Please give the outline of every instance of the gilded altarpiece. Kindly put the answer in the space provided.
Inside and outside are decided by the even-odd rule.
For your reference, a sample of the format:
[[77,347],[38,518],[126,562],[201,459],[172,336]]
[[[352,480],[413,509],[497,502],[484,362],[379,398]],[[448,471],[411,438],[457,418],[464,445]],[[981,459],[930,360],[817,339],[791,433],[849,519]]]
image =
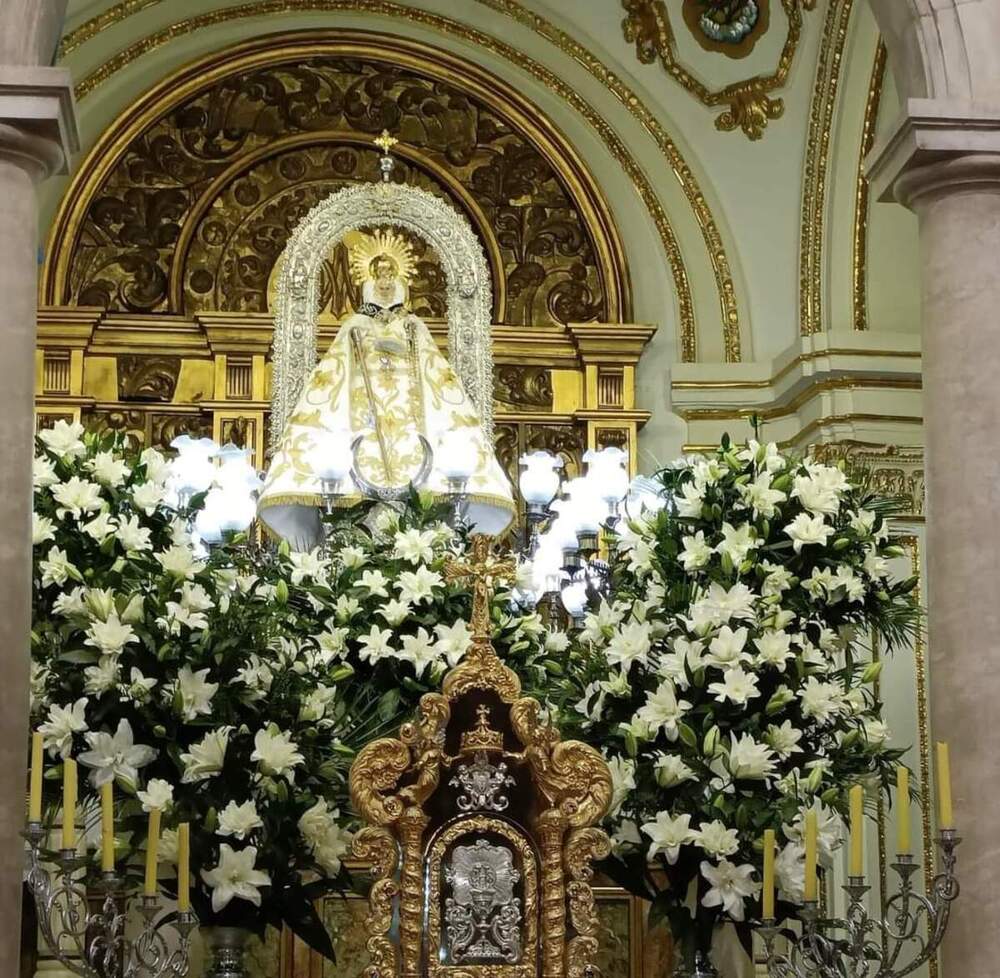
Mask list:
[[[596,183],[557,128],[516,91],[469,61],[399,38],[355,30],[266,36],[231,48],[182,70],[140,98],[107,130],[75,174],[53,225],[42,274],[36,367],[38,425],[73,417],[93,427],[123,431],[140,444],[164,447],[184,432],[249,446],[261,468],[267,456],[272,383],[271,350],[275,289],[285,247],[295,226],[315,204],[341,188],[378,179],[378,154],[371,139],[387,127],[398,139],[394,178],[446,199],[474,228],[489,264],[493,296],[494,426],[497,455],[515,485],[519,455],[540,448],[562,455],[570,478],[578,472],[586,448],[617,444],[636,457],[638,431],[649,417],[635,402],[635,368],[655,328],[632,323],[628,268],[613,217]],[[365,968],[363,900],[333,898],[323,906],[340,953],[336,966],[311,953],[289,933],[259,949],[260,973],[271,978],[352,978]],[[596,886],[601,968],[605,975],[634,978],[661,973],[670,947],[660,934],[646,934],[644,905],[612,886]],[[360,301],[341,242],[324,259],[318,347],[323,350]],[[444,350],[447,346],[442,265],[431,248],[414,236],[418,261],[409,301]]]

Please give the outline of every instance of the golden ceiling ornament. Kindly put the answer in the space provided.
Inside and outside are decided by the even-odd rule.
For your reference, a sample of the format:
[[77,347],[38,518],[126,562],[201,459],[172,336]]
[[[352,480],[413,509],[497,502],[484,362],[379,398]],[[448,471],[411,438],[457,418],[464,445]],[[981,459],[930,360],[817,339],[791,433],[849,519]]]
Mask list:
[[[494,583],[509,582],[514,573],[513,560],[492,557],[492,538],[477,534],[470,559],[450,561],[444,572],[450,581],[471,580],[473,646],[462,661],[444,677],[441,693],[426,693],[420,702],[418,719],[401,727],[398,736],[373,742],[359,752],[348,775],[352,805],[368,825],[358,834],[355,855],[375,861],[377,882],[370,897],[368,946],[374,961],[365,971],[366,978],[382,978],[399,960],[403,976],[420,974],[422,961],[430,978],[521,978],[596,975],[598,921],[592,888],[592,863],[610,854],[609,837],[595,825],[605,816],[612,799],[613,783],[607,763],[597,750],[578,741],[562,741],[556,728],[541,719],[539,702],[521,695],[518,677],[499,660],[489,638],[489,604]],[[495,907],[512,926],[491,933],[504,944],[503,954],[464,957],[467,949],[448,922],[463,913],[463,876],[481,866],[479,889],[484,914]],[[500,779],[518,795],[518,805],[509,809],[490,790],[475,796],[457,794],[469,780],[470,749],[481,773]],[[491,887],[495,877],[523,880],[518,898],[508,886]],[[398,956],[389,935],[395,911],[398,916]],[[398,883],[388,875],[399,861]]]
[[716,119],[715,124],[720,131],[742,130],[748,138],[755,141],[761,139],[769,122],[779,117],[784,113],[784,101],[770,94],[784,87],[789,75],[801,37],[803,22],[802,12],[815,9],[816,0],[780,0],[788,21],[788,31],[774,71],[769,74],[762,74],[715,89],[710,88],[679,60],[675,35],[665,0],[620,0],[626,15],[621,24],[627,42],[635,45],[637,57],[644,64],[650,64],[658,59],[668,74],[672,77],[704,105],[711,108],[727,107]]
[[[523,70],[560,97],[587,121],[632,181],[654,223],[671,270],[677,296],[681,355],[684,362],[697,361],[697,328],[693,298],[685,261],[670,220],[647,176],[609,124],[576,89],[551,70],[513,46],[452,19],[385,0],[300,0],[295,9],[331,11],[360,10],[414,22],[479,46]],[[630,112],[653,138],[678,181],[701,230],[717,287],[722,316],[726,362],[741,361],[740,315],[734,279],[722,235],[699,181],[670,135],[644,100],[599,58],[564,31],[515,0],[475,0],[481,4],[512,19],[536,33],[580,64]],[[75,87],[76,99],[82,100],[117,73],[147,53],[195,31],[236,20],[288,12],[287,0],[259,0],[255,2],[193,16],[142,37],[85,76]],[[64,39],[76,47],[95,36],[99,26],[88,21]],[[120,23],[133,13],[124,2],[106,12],[109,18],[101,24]]]
[[402,235],[390,229],[379,229],[372,233],[358,232],[349,232],[343,237],[349,248],[351,274],[354,282],[359,285],[376,277],[373,266],[377,258],[387,258],[394,264],[396,277],[402,281],[404,285],[408,285],[416,270],[416,257],[412,246]]

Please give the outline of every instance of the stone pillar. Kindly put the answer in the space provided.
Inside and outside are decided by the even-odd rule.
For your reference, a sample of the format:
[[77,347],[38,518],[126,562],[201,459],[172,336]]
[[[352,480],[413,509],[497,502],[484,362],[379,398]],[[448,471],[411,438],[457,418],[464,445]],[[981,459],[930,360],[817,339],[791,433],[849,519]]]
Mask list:
[[995,269],[1000,251],[1000,113],[926,100],[910,100],[898,129],[869,159],[873,183],[884,199],[897,199],[918,215],[922,269],[924,414],[926,457],[930,705],[933,737],[951,742],[956,816],[963,843],[959,851],[961,893],[942,947],[943,975],[967,978],[993,978],[1000,956],[1000,891],[995,883],[1000,872],[1000,851],[995,814],[1000,798],[997,704],[1000,699],[1000,441],[1000,277]]
[[0,688],[0,975],[19,974],[21,875],[25,810],[31,567],[31,462],[33,455],[33,394],[37,283],[38,214],[35,189],[38,182],[57,170],[77,146],[69,73],[60,68],[0,65],[0,351],[0,543],[0,667],[4,676]]

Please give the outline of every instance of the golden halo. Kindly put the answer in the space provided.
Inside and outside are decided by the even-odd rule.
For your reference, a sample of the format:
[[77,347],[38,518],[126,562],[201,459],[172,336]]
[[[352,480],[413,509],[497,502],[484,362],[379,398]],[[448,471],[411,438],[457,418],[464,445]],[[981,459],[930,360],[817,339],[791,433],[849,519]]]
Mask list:
[[412,247],[400,234],[391,230],[379,229],[372,233],[354,232],[344,237],[349,249],[351,275],[358,285],[372,278],[371,265],[375,258],[385,255],[396,264],[398,278],[406,285],[416,270],[416,257]]

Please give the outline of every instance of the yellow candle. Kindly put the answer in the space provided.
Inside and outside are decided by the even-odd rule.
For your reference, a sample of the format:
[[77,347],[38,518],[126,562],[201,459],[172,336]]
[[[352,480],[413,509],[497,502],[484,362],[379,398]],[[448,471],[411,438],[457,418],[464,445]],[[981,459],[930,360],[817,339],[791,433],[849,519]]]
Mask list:
[[941,831],[954,828],[951,785],[949,749],[947,743],[937,742],[937,773],[939,810],[938,827]]
[[114,817],[113,782],[109,781],[101,786],[102,846],[102,872],[112,872],[115,866],[114,847]]
[[161,811],[157,809],[152,809],[149,814],[147,846],[145,870],[144,891],[145,896],[155,896],[157,892],[157,880],[158,850],[160,833]]
[[178,827],[178,840],[177,845],[178,859],[177,864],[178,878],[177,905],[180,912],[190,911],[190,828],[189,823],[180,823]]
[[818,900],[817,864],[817,846],[818,836],[817,813],[815,809],[811,809],[806,813],[805,824],[805,870],[804,899],[809,902],[814,902]]
[[36,732],[32,737],[29,802],[29,822],[41,822],[42,802],[43,752],[43,734]]
[[856,785],[850,789],[850,851],[849,876],[860,877],[864,875],[864,791],[861,785]]
[[75,817],[77,798],[77,763],[72,759],[66,759],[64,763],[63,804],[62,849],[76,849]]
[[762,910],[762,919],[771,921],[775,916],[775,834],[774,830],[769,829],[764,832]]
[[909,770],[901,764],[897,771],[897,854],[902,855],[909,855],[911,850],[910,817]]

